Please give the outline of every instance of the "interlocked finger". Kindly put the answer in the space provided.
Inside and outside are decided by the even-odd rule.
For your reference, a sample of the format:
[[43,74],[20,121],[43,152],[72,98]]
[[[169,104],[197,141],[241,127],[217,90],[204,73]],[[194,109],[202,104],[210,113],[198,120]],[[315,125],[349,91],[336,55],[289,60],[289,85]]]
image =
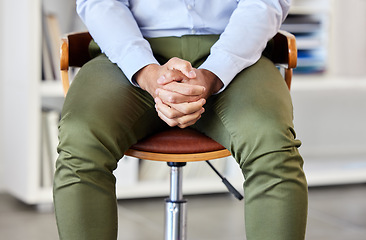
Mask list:
[[156,104],[155,106],[157,111],[158,111],[166,117],[170,119],[175,119],[184,116],[185,114],[177,110],[162,102],[161,99],[157,98],[155,98],[155,102]]
[[198,95],[185,95],[160,88],[156,90],[156,96],[158,96],[161,100],[167,104],[175,103],[176,104],[187,102],[192,102],[197,101],[202,97]]
[[[201,118],[201,115],[204,111],[202,101],[195,102],[195,106],[190,109],[194,109],[197,108],[197,111],[193,111],[188,113],[184,113],[162,102],[160,98],[155,98],[156,105],[155,105],[158,116],[170,126],[172,127],[174,126],[178,126],[182,128],[189,126],[193,124],[199,119]],[[175,104],[175,107],[181,108],[180,104]]]
[[187,114],[191,114],[196,112],[202,110],[203,106],[206,102],[206,100],[204,99],[200,99],[200,100],[193,102],[187,102],[176,104],[172,103],[168,105],[173,108],[182,113]]
[[169,118],[165,115],[159,110],[157,109],[158,116],[171,127],[173,127],[177,126],[181,128],[184,128],[192,125],[198,121],[201,117],[201,116],[204,111],[205,110],[198,111],[192,114],[181,116],[183,117],[173,118],[174,119]]
[[201,117],[201,116],[204,111],[204,109],[202,110],[197,112],[189,115],[186,115],[182,117],[177,119],[177,120],[179,124],[177,126],[181,128],[184,128],[192,125],[198,121]]
[[169,91],[178,93],[183,95],[192,96],[197,96],[202,95],[205,91],[205,87],[204,87],[200,85],[196,85],[188,83],[180,82],[171,82],[171,83],[164,85],[163,88],[164,89]]

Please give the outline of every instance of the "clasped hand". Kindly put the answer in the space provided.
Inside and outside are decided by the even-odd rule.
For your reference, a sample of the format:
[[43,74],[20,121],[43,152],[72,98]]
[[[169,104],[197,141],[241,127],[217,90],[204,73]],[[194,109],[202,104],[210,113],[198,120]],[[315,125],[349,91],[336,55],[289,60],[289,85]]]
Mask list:
[[171,127],[177,126],[183,128],[190,126],[197,122],[201,117],[205,110],[203,106],[206,102],[207,98],[220,89],[223,85],[219,78],[210,71],[203,69],[194,69],[189,62],[178,58],[172,58],[165,65],[150,64],[139,71],[135,76],[137,82],[141,88],[149,92],[155,101],[155,107],[159,117]]

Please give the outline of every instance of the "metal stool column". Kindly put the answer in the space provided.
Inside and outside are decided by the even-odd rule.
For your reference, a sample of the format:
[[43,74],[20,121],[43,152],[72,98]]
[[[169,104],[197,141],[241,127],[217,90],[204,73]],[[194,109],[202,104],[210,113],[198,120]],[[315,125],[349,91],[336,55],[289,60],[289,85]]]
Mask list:
[[183,199],[182,186],[182,168],[187,164],[184,162],[168,162],[168,166],[171,168],[170,175],[170,194],[169,199],[166,199],[165,220],[165,240],[186,240],[186,200]]

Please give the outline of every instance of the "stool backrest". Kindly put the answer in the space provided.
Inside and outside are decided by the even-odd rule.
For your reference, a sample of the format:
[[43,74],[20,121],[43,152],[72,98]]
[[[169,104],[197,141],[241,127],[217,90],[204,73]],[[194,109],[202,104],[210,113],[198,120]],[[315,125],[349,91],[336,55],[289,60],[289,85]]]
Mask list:
[[[65,96],[69,87],[69,82],[68,71],[69,67],[81,67],[91,59],[89,53],[89,44],[92,38],[89,32],[80,32],[76,33],[71,33],[67,35],[61,41],[61,47],[60,66],[62,82]],[[273,40],[272,52],[269,57],[273,63],[280,67],[284,76],[284,78],[289,89],[291,88],[292,74],[292,69],[297,66],[297,53],[296,40],[294,35],[288,32],[280,30],[274,37]]]

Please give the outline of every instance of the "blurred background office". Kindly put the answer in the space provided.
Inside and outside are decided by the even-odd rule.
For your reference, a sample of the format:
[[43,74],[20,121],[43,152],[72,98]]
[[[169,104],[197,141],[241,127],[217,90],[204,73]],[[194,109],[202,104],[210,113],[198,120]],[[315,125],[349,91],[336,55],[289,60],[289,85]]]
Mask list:
[[[309,184],[309,217],[307,235],[308,240],[344,239],[365,240],[366,230],[366,126],[366,0],[293,0],[291,11],[282,28],[296,35],[298,50],[298,67],[295,71],[291,92],[294,108],[295,129],[303,144],[300,150],[305,160],[305,169]],[[1,0],[0,5],[0,212],[0,239],[58,239],[52,208],[52,192],[51,187],[57,141],[57,124],[63,101],[63,96],[58,69],[59,45],[60,37],[66,33],[87,30],[75,13],[75,0]],[[168,170],[164,164],[125,158],[116,172],[120,222],[120,239],[161,239],[163,235],[163,199],[168,191],[167,176]],[[184,192],[189,195],[188,232],[189,239],[243,239],[243,204],[227,194],[221,182],[205,164],[197,163],[186,166]],[[242,177],[232,158],[212,161],[237,188],[242,189]]]

